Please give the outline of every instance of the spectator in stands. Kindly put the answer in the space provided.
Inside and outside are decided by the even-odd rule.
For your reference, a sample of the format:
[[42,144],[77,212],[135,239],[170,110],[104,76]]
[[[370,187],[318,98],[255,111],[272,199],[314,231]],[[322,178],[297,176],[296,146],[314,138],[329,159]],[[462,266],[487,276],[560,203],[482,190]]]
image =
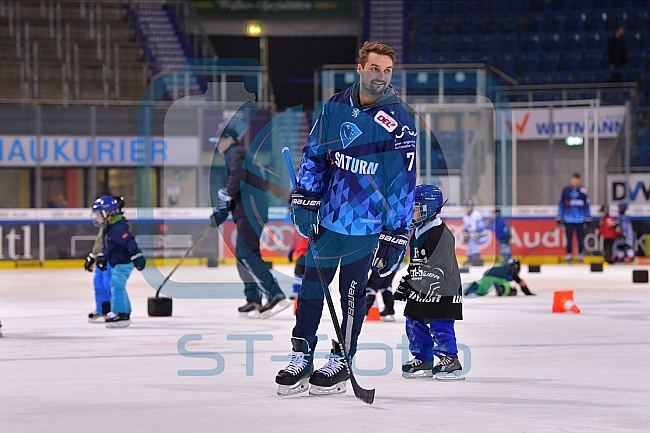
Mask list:
[[66,200],[64,195],[60,193],[59,193],[54,196],[54,198],[48,204],[49,209],[50,208],[68,208],[68,204]]
[[[624,26],[619,26],[615,32],[610,38],[608,42],[608,55],[609,69],[617,69],[630,67],[629,66],[627,54],[627,49],[623,38],[625,30]],[[613,72],[610,77],[610,82],[623,82],[623,77],[620,72]]]

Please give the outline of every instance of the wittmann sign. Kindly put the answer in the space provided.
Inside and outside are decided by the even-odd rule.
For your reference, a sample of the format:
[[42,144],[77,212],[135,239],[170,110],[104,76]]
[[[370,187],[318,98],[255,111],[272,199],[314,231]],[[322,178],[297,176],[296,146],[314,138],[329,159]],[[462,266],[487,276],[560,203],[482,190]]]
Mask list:
[[[587,108],[558,108],[553,110],[553,121],[551,122],[549,108],[531,109],[512,109],[516,120],[514,129],[510,118],[506,121],[510,131],[516,131],[517,140],[533,140],[548,139],[552,131],[555,139],[563,139],[569,136],[584,136],[587,130],[590,137],[594,137],[595,130],[594,109]],[[608,106],[598,108],[598,132],[600,138],[616,138],[623,122],[625,106]],[[588,113],[588,124],[585,128],[585,109]]]

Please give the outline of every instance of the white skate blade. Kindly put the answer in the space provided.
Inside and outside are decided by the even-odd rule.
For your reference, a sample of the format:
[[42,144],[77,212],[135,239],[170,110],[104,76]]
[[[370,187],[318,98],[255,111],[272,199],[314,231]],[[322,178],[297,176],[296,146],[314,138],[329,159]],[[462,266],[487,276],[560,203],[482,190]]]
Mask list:
[[434,376],[436,380],[445,381],[454,381],[465,380],[465,377],[460,370],[455,370],[457,371],[447,372],[440,372],[435,374]]
[[432,370],[422,370],[412,373],[408,373],[402,372],[402,374],[403,378],[408,379],[416,379],[431,378],[433,375],[431,371]]
[[252,310],[254,311],[246,312],[247,313],[240,312],[238,313],[240,318],[245,319],[259,319],[260,317],[258,310]]
[[395,318],[394,315],[389,315],[381,317],[381,320],[387,322],[395,322]]
[[125,328],[130,326],[130,320],[121,320],[123,321],[111,322],[106,323],[106,327],[109,328]]
[[283,299],[270,310],[268,310],[263,313],[257,312],[258,318],[263,319],[267,319],[274,316],[288,308],[293,305],[293,302],[287,299]]
[[307,391],[309,387],[308,380],[309,382],[309,377],[304,377],[300,381],[293,385],[278,385],[277,396],[283,397],[293,395]]
[[325,387],[314,385],[312,384],[309,390],[309,394],[313,396],[322,396],[331,395],[342,394],[346,392],[346,382],[348,381],[344,381],[330,387]]

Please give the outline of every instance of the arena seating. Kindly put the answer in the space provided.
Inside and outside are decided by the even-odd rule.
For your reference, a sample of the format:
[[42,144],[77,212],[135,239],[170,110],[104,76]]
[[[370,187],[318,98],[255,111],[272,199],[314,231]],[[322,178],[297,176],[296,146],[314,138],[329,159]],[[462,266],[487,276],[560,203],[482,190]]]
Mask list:
[[0,3],[0,98],[25,99],[76,100],[139,100],[149,81],[150,76],[147,62],[143,60],[141,47],[135,40],[124,9],[119,2],[24,2],[10,1]]
[[630,67],[617,71],[625,82],[637,82],[648,69],[648,45],[650,41],[650,2],[639,0],[575,0],[459,1],[409,1],[410,43],[410,63],[489,63],[518,80],[520,84],[560,84],[609,82],[612,74],[607,65],[607,42],[619,25],[626,26],[625,39]]

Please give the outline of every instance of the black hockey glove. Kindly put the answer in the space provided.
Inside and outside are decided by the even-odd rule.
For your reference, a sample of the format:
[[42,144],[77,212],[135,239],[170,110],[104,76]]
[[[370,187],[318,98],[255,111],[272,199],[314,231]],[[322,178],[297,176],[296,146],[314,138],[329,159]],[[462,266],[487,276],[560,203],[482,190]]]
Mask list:
[[102,272],[107,270],[107,262],[105,257],[103,253],[99,253],[96,258],[96,265]]
[[390,233],[386,230],[382,230],[379,235],[379,244],[375,251],[371,269],[379,274],[380,277],[385,277],[396,271],[403,260],[408,243],[408,238],[406,234],[402,234]]
[[291,218],[299,234],[306,238],[309,238],[309,234],[312,228],[317,230],[319,219],[319,211],[321,204],[321,197],[316,194],[310,194],[303,190],[295,190],[291,196]]
[[136,269],[140,271],[144,269],[146,264],[146,260],[143,254],[139,248],[136,253],[132,257],[131,255],[130,259],[133,263]]
[[402,279],[393,295],[395,301],[407,301],[409,294],[412,289],[408,281],[408,276],[402,277]]
[[86,271],[91,272],[93,271],[93,265],[95,262],[95,257],[93,253],[92,252],[85,258],[84,268]]

